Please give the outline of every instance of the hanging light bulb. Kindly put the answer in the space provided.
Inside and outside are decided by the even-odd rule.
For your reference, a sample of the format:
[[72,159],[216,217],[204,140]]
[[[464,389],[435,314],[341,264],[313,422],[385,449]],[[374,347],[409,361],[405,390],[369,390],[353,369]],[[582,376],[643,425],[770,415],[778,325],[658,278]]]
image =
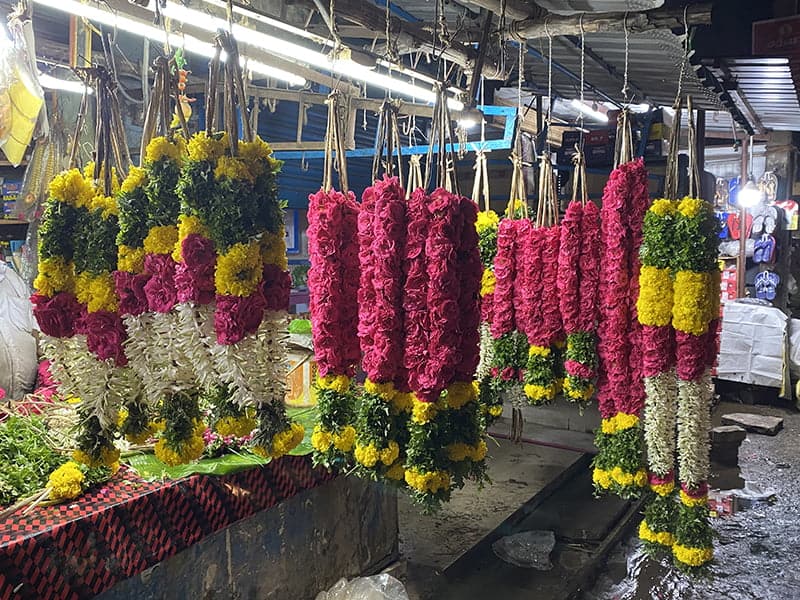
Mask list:
[[757,205],[763,201],[764,197],[764,193],[756,184],[752,177],[749,177],[747,183],[739,191],[737,197],[737,201],[740,206],[746,208],[750,208]]

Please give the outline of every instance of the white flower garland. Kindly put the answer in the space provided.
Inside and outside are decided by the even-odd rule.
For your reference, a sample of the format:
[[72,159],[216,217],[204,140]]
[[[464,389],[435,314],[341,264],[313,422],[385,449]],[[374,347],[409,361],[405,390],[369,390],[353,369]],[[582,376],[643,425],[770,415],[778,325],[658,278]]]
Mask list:
[[480,380],[489,374],[494,358],[494,340],[491,334],[490,325],[483,321],[480,326],[480,357],[479,364],[477,368],[477,379]]
[[658,476],[663,477],[673,470],[675,461],[676,441],[675,423],[677,408],[675,399],[677,394],[677,380],[675,368],[644,379],[646,396],[645,407],[644,433],[650,470]]
[[707,481],[709,474],[709,455],[711,418],[710,401],[710,374],[704,374],[700,379],[693,381],[678,380],[678,439],[680,479],[686,485],[693,487],[697,486]]
[[192,372],[197,385],[204,389],[209,389],[219,382],[214,365],[211,349],[215,344],[213,326],[214,305],[195,305],[191,303],[182,303],[175,306],[176,319],[173,343],[177,351],[178,359],[183,368]]

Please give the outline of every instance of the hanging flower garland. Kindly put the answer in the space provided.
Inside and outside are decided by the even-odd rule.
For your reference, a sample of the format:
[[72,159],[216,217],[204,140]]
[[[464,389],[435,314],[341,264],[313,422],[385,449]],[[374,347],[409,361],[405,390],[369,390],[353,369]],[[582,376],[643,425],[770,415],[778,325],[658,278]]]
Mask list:
[[518,257],[526,255],[518,247],[518,228],[526,228],[525,221],[507,218],[500,221],[497,237],[497,252],[494,263],[494,270],[496,283],[493,298],[493,310],[491,326],[491,334],[494,340],[490,373],[500,383],[500,387],[505,388],[519,383],[522,379],[525,366],[528,360],[528,345],[524,333],[518,331],[517,317],[515,307],[515,280],[522,275],[517,263]]
[[361,269],[361,288],[358,293],[360,322],[358,330],[363,357],[363,367],[367,377],[358,407],[354,456],[360,473],[369,478],[401,482],[404,477],[402,444],[405,438],[407,414],[412,406],[404,364],[404,284],[406,280],[404,266],[409,228],[405,194],[397,177],[385,176],[364,192],[358,220],[359,258]]
[[648,203],[647,171],[641,158],[622,165],[612,172],[604,191],[601,215],[601,265],[599,291],[600,313],[598,354],[600,363],[598,387],[598,399],[602,422],[595,439],[599,452],[594,461],[593,480],[598,491],[610,490],[624,497],[636,496],[647,483],[647,473],[642,467],[643,444],[640,417],[644,402],[643,385],[634,383],[641,377],[636,362],[632,357],[640,353],[635,301],[638,295],[639,249],[644,214]]
[[[486,445],[481,438],[476,386],[472,380],[478,361],[477,329],[479,318],[477,302],[480,284],[481,268],[475,224],[477,214],[474,204],[442,189],[432,192],[427,208],[421,195],[412,196],[409,208],[410,223],[407,254],[409,258],[406,305],[414,311],[406,313],[406,365],[410,365],[409,377],[414,396],[413,414],[409,426],[405,479],[415,499],[428,509],[450,498],[451,488],[463,486],[465,478],[483,479]],[[427,347],[423,364],[416,362],[414,354],[424,347],[426,337]],[[419,313],[421,320],[411,320]],[[423,246],[422,238],[428,232]]]
[[599,210],[595,204],[590,202],[584,206],[579,202],[572,202],[568,207],[562,225],[559,256],[558,281],[559,302],[566,338],[564,394],[569,400],[581,403],[588,402],[595,392],[594,381],[597,375],[596,333],[597,307],[597,292],[599,280],[599,235],[600,227]]
[[308,226],[308,239],[311,267],[308,275],[313,341],[318,371],[317,398],[320,420],[310,440],[315,451],[314,462],[328,466],[343,464],[352,452],[355,442],[355,398],[350,387],[360,355],[357,333],[358,325],[358,237],[358,206],[352,193],[345,194],[332,190],[327,192],[322,190],[309,196]]
[[678,460],[681,483],[679,515],[672,552],[678,565],[688,568],[702,567],[713,558],[712,530],[708,521],[708,487],[712,389],[709,371],[715,352],[716,322],[719,317],[718,221],[714,216],[713,207],[706,202],[693,198],[685,198],[679,203],[675,230],[676,250],[672,264],[675,274],[672,322],[676,335],[677,350],[678,400],[677,416],[678,428]]
[[491,373],[491,368],[494,362],[494,340],[491,334],[491,325],[493,318],[493,301],[496,282],[494,271],[494,262],[497,252],[497,238],[500,218],[492,209],[478,212],[476,223],[480,259],[483,267],[480,291],[480,357],[477,373],[479,384],[479,401],[484,430],[501,416],[503,408],[499,382]]
[[663,199],[654,201],[645,217],[643,231],[642,262],[638,304],[638,318],[642,328],[643,373],[646,393],[644,431],[649,467],[649,480],[652,497],[645,510],[645,517],[639,528],[640,538],[652,549],[673,548],[677,507],[675,500],[675,455],[676,445],[675,428],[677,391],[674,366],[675,340],[671,324],[673,307],[673,287],[671,264],[676,249],[674,235],[676,203]]

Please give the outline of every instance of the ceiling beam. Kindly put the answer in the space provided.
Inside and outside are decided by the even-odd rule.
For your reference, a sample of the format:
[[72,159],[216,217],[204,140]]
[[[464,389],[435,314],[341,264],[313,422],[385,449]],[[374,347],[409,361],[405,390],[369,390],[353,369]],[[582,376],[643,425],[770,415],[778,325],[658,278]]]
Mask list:
[[[539,16],[545,12],[530,0],[505,0],[505,7],[506,17],[515,20],[523,20]],[[462,0],[460,4],[467,4],[486,9],[500,16],[503,8],[503,0]]]
[[[661,8],[637,13],[609,13],[594,15],[588,20],[581,15],[565,16],[549,15],[544,18],[530,18],[510,23],[506,29],[506,34],[520,40],[562,36],[579,36],[582,30],[586,33],[613,32],[624,32],[626,25],[629,32],[635,33],[657,29],[684,29],[684,9]],[[689,5],[686,10],[686,22],[690,26],[711,24],[712,5],[708,3]]]

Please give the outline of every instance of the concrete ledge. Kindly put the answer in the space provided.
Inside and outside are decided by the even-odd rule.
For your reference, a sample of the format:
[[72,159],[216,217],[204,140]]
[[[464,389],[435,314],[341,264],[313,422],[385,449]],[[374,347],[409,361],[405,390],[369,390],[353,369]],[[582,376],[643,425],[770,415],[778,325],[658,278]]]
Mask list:
[[[557,429],[568,430],[584,433],[591,433],[600,426],[601,419],[596,401],[592,403],[581,412],[579,406],[560,398],[548,405],[538,406],[523,405],[522,412],[525,423],[529,423]],[[507,401],[504,405],[503,418],[512,419],[511,404]]]
[[272,508],[240,521],[137,576],[126,580],[99,596],[99,600],[154,600],[184,598],[208,600],[222,599],[295,600],[313,599],[318,592],[330,588],[340,577],[351,577],[379,569],[398,556],[398,533],[397,500],[394,491],[354,478],[339,477],[329,483],[302,493]]

